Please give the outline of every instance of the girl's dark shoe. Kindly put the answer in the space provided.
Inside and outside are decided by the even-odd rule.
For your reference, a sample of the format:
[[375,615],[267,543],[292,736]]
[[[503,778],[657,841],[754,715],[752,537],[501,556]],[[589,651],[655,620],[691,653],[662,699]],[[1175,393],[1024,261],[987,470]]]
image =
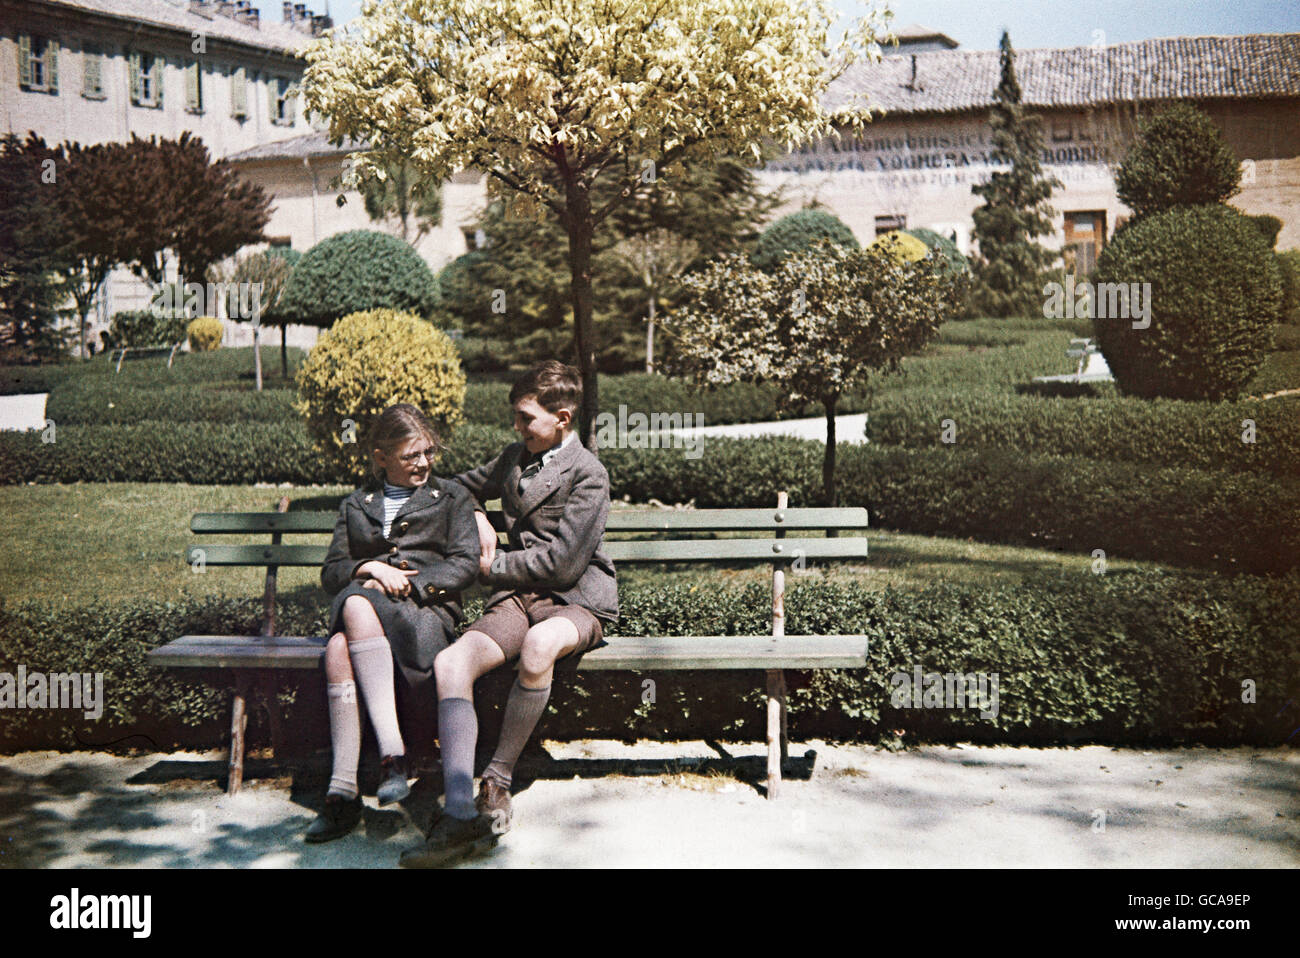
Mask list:
[[316,821],[309,827],[304,836],[308,843],[321,843],[341,837],[352,831],[360,821],[362,806],[360,796],[352,799],[332,793],[326,796],[324,807]]
[[378,804],[382,807],[402,800],[409,796],[410,792],[408,781],[406,765],[404,756],[387,756],[382,759],[381,765],[384,776],[377,790]]
[[454,863],[495,845],[500,836],[493,831],[493,820],[490,816],[481,814],[470,820],[463,820],[444,814],[435,824],[424,844],[408,849],[401,854],[400,863],[405,868],[436,868]]

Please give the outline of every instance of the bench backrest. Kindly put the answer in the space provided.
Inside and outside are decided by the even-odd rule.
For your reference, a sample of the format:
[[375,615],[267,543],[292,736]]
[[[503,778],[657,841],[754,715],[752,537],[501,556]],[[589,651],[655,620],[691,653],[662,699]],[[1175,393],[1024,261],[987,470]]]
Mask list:
[[[719,565],[772,564],[773,572],[774,633],[783,629],[784,571],[791,566],[800,569],[807,560],[830,561],[864,560],[868,557],[866,536],[839,533],[860,533],[868,527],[868,514],[865,508],[778,508],[772,509],[612,510],[607,521],[603,552],[616,563],[707,563]],[[321,566],[328,550],[327,544],[281,544],[284,534],[331,534],[338,513],[318,511],[288,512],[285,497],[276,513],[197,513],[191,519],[191,532],[206,535],[270,535],[271,541],[265,544],[195,544],[187,550],[186,561],[193,566],[264,566],[267,570],[263,635],[274,632],[275,573],[278,566]],[[489,519],[499,532],[505,528],[502,512],[488,512]],[[826,536],[798,536],[816,531]]]

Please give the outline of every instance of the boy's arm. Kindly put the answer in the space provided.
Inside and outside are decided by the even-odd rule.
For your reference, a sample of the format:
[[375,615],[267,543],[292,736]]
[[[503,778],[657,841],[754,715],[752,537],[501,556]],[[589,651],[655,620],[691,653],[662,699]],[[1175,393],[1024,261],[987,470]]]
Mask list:
[[412,577],[412,589],[424,599],[433,598],[439,590],[460,591],[474,583],[478,574],[480,549],[472,496],[463,494],[455,499],[453,514],[449,518],[449,539],[444,560],[433,564]]
[[566,589],[574,585],[585,571],[602,539],[610,508],[608,475],[602,466],[582,477],[572,487],[556,536],[549,543],[522,550],[499,552],[493,561],[487,578],[490,586],[509,589]]
[[475,510],[483,511],[483,503],[501,497],[505,455],[504,451],[490,461],[472,469],[452,477],[451,480],[467,488],[473,496]]

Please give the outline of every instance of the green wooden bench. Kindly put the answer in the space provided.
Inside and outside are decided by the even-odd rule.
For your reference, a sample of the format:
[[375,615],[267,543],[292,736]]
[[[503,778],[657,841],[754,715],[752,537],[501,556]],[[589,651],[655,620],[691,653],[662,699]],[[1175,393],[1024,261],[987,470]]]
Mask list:
[[120,373],[122,363],[129,353],[133,358],[139,358],[168,355],[168,368],[172,367],[175,354],[184,341],[179,341],[174,344],[165,344],[143,347],[115,347],[110,353],[109,359],[111,363],[115,353],[117,357],[114,373]]
[[[767,796],[778,797],[783,759],[787,757],[785,669],[855,668],[866,665],[867,637],[847,635],[819,636],[785,635],[784,591],[786,571],[808,562],[865,561],[868,541],[860,533],[868,526],[865,508],[786,508],[783,492],[775,509],[611,511],[603,550],[617,564],[696,563],[719,567],[770,563],[773,572],[771,634],[746,636],[608,636],[607,645],[580,657],[577,670],[763,670],[767,677]],[[326,637],[275,635],[275,573],[280,566],[321,566],[327,545],[281,545],[283,534],[331,534],[336,516],[335,512],[287,512],[288,498],[280,501],[280,511],[268,513],[200,513],[192,516],[191,531],[206,535],[269,534],[270,542],[262,545],[204,544],[189,547],[186,562],[208,566],[265,566],[264,621],[259,636],[186,635],[149,652],[146,660],[158,667],[231,669],[235,676],[228,790],[235,794],[242,780],[247,696],[256,687],[268,704],[273,746],[284,740],[274,697],[274,670],[321,668]],[[499,531],[504,524],[498,511],[488,516]],[[718,533],[743,533],[740,537],[717,538]],[[652,535],[656,538],[623,538],[625,534]],[[827,535],[794,537],[813,532]]]

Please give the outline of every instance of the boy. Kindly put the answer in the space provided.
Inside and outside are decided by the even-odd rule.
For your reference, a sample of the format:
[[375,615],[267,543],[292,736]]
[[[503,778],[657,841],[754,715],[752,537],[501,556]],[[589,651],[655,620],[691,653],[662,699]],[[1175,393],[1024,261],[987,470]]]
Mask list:
[[[582,395],[578,370],[552,360],[536,364],[511,388],[514,428],[523,441],[508,445],[495,460],[453,478],[475,496],[481,547],[480,578],[495,589],[482,614],[454,644],[437,655],[434,665],[439,701],[439,734],[445,782],[445,811],[423,845],[403,852],[401,864],[408,867],[437,867],[491,842],[510,826],[510,784],[515,762],[540,718],[549,697],[554,663],[564,656],[588,651],[602,643],[603,628],[618,619],[615,567],[600,549],[610,506],[608,474],[597,458],[580,443],[574,429]],[[483,773],[477,800],[473,796],[473,763],[478,730],[471,691],[476,678],[517,657],[518,673],[507,700],[501,733],[493,759]],[[497,536],[482,510],[484,501],[500,498],[506,519],[508,543],[498,552]]]

